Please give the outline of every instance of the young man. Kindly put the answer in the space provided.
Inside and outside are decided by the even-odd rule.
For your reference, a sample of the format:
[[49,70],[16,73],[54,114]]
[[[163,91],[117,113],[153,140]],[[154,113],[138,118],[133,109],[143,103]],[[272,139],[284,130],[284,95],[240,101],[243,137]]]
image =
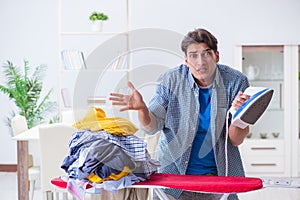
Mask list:
[[[226,65],[219,64],[219,53],[217,47],[217,40],[209,31],[202,29],[197,29],[188,33],[184,38],[181,45],[182,50],[185,55],[185,63],[172,69],[161,76],[154,96],[147,107],[140,93],[136,90],[130,81],[128,84],[132,91],[131,95],[127,95],[112,93],[110,99],[114,105],[124,106],[119,110],[137,110],[140,122],[144,130],[149,134],[154,134],[162,130],[157,149],[157,158],[161,164],[160,173],[186,174],[213,175],[225,176],[226,171],[225,147],[226,127],[226,114],[231,106],[238,108],[250,97],[242,93],[249,85],[247,78],[240,72]],[[227,149],[228,147],[228,176],[245,176],[239,151],[237,146],[242,143],[245,137],[249,131],[249,127],[241,129],[231,124],[229,128]],[[196,193],[169,189],[165,191],[171,199],[219,199],[221,195]],[[236,195],[230,195],[230,199],[236,199]]]

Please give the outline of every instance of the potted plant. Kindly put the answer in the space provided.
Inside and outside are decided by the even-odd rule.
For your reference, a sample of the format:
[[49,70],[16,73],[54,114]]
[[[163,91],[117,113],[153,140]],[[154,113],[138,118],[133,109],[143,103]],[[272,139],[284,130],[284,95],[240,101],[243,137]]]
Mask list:
[[92,13],[89,18],[92,23],[92,30],[95,31],[102,31],[103,25],[103,21],[105,21],[109,19],[107,15],[102,12],[96,12],[96,11]]
[[[33,73],[30,73],[32,69],[29,65],[29,61],[24,61],[24,67],[23,74],[21,69],[13,64],[12,62],[8,61],[2,66],[3,70],[6,80],[4,81],[4,85],[0,85],[0,91],[7,95],[9,99],[13,101],[18,108],[17,113],[26,117],[28,128],[30,128],[38,124],[43,123],[52,115],[53,119],[50,119],[49,123],[60,121],[57,115],[58,107],[56,102],[53,102],[49,100],[52,89],[49,90],[43,98],[41,94],[43,87],[43,83],[42,79],[44,75],[46,70],[46,66],[41,65],[34,68]],[[10,127],[11,118],[17,114],[13,110],[6,120],[6,124]]]

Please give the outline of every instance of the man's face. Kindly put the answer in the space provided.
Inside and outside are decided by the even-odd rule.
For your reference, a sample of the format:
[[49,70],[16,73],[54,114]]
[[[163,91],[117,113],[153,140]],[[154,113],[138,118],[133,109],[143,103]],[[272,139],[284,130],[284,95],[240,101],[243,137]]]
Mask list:
[[200,44],[192,44],[188,46],[187,50],[187,54],[185,58],[185,62],[186,64],[189,68],[197,84],[201,86],[207,86],[209,85],[213,82],[216,69],[216,64],[219,60],[219,52],[214,52],[213,50],[209,48],[207,44],[203,43],[198,43]]

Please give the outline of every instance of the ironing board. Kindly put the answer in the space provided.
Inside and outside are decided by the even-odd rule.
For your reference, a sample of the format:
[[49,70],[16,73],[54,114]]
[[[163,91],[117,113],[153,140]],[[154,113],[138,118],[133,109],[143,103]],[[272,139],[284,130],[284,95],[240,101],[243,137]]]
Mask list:
[[149,185],[153,186],[157,186],[190,191],[212,193],[235,193],[246,192],[259,189],[263,187],[262,180],[258,178],[236,177],[212,176],[189,175],[171,174],[161,174],[157,173],[152,175],[150,179],[145,181],[134,184],[134,186],[149,186]]
[[[212,176],[189,175],[169,174],[156,173],[156,174],[151,175],[150,179],[145,181],[138,182],[128,188],[152,188],[157,189],[168,188],[184,190],[196,192],[213,193],[219,193],[226,194],[246,192],[260,189],[263,187],[263,183],[260,178],[238,177]],[[51,181],[52,184],[60,188],[67,188],[67,182],[59,178],[53,178]],[[164,193],[159,190],[158,195],[161,199],[166,199]],[[91,187],[91,185],[87,185],[87,189]]]

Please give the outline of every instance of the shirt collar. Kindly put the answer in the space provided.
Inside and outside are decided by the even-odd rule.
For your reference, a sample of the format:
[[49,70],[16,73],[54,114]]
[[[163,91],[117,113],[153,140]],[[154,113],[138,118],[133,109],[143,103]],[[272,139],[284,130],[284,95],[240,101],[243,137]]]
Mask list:
[[189,84],[192,89],[197,87],[197,85],[193,77],[191,72],[188,67],[189,66],[183,65],[186,67],[188,78],[187,76]]
[[[214,80],[212,84],[212,85],[214,89],[217,85],[218,87],[221,82],[222,82],[219,70],[219,64],[216,64],[216,71]],[[184,65],[186,68],[188,72],[188,81],[190,85],[191,88],[198,88],[198,86],[194,79],[192,74],[188,67],[185,65]]]
[[215,77],[213,83],[213,87],[219,86],[223,81],[222,81],[219,69],[219,64],[216,65],[216,70]]

